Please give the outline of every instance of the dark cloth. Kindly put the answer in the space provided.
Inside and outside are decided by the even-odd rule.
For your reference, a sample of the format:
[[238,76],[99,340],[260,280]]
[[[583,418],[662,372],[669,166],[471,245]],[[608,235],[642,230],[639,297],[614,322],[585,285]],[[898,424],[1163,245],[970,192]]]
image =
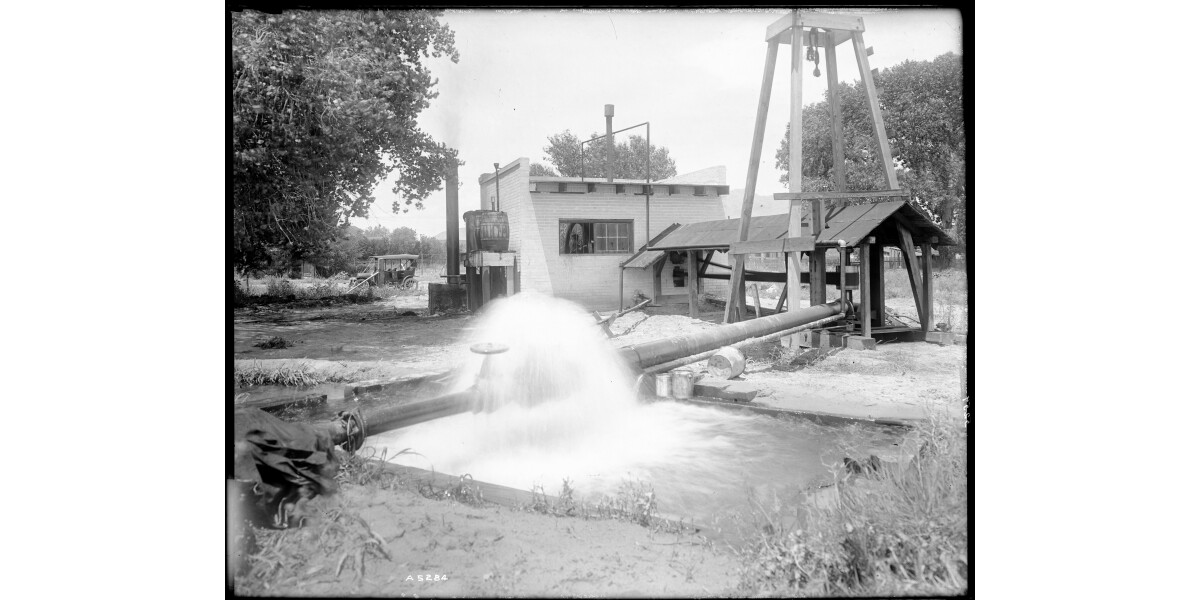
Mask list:
[[273,512],[279,511],[281,503],[336,492],[337,460],[333,453],[334,444],[328,432],[300,423],[288,423],[260,409],[238,409],[235,414],[234,478],[240,480],[257,482],[261,491],[260,504],[267,510]]

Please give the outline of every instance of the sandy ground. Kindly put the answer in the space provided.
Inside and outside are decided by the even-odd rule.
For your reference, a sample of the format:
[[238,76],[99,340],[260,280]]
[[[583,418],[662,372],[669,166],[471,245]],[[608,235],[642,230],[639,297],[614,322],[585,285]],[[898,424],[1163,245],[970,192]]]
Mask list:
[[[386,491],[376,487],[346,486],[333,503],[341,511],[361,517],[384,542],[391,558],[367,557],[361,577],[355,565],[336,576],[337,557],[313,556],[302,568],[315,573],[309,578],[280,581],[273,589],[259,590],[266,595],[349,596],[529,597],[534,596],[727,596],[736,592],[737,564],[735,557],[694,535],[663,533],[629,522],[551,516],[497,506],[478,507],[447,500],[428,499],[410,491]],[[312,536],[328,523],[318,518],[306,525]],[[288,535],[305,534],[297,529]]]

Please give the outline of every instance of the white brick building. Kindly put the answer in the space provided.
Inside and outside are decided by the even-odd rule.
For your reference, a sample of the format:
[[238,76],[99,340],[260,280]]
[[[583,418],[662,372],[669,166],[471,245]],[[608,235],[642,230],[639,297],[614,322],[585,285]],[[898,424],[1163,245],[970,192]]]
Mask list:
[[[530,159],[522,157],[499,170],[499,201],[496,207],[496,172],[480,175],[480,210],[498,209],[507,213],[510,233],[510,250],[518,254],[517,290],[536,290],[575,301],[591,309],[611,310],[617,307],[619,266],[647,243],[647,206],[643,191],[645,181],[619,179],[609,183],[603,178],[529,177]],[[722,197],[728,194],[724,167],[715,167],[653,183],[649,212],[649,236],[653,238],[670,225],[725,219]],[[650,297],[653,279],[649,269],[627,269],[620,306],[628,305],[637,291]],[[686,297],[686,287],[676,285],[667,265],[658,295]],[[728,283],[726,281],[704,281],[701,293],[723,295]]]

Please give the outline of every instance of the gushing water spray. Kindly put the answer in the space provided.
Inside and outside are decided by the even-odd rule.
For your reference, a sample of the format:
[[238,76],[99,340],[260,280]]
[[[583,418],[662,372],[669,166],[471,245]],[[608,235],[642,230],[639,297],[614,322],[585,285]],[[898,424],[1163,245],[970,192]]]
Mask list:
[[814,436],[797,436],[786,424],[768,419],[669,401],[646,403],[638,402],[630,364],[603,334],[592,317],[579,306],[568,301],[531,292],[490,302],[467,341],[474,349],[464,360],[454,392],[477,386],[477,399],[473,410],[368,437],[366,444],[379,448],[411,448],[421,455],[397,455],[395,462],[522,489],[538,484],[555,491],[566,477],[581,495],[612,494],[625,481],[639,479],[650,482],[678,511],[699,514],[714,509],[715,498],[740,498],[745,478],[793,480],[803,472],[814,474],[821,468],[815,450],[790,458],[798,449],[819,443]]

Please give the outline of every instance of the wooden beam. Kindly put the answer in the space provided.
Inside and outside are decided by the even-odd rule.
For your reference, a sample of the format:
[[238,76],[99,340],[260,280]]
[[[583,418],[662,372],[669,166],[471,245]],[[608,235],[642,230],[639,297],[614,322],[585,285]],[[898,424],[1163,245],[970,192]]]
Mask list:
[[[826,303],[826,292],[825,249],[814,249],[809,252],[810,300],[810,306]],[[823,230],[825,221],[823,199],[811,200],[810,219],[815,237]]]
[[914,244],[910,233],[907,228],[897,222],[896,227],[899,235],[901,252],[904,260],[922,330],[928,331],[927,312],[925,307],[924,290],[918,271],[919,267],[915,254]]
[[844,137],[840,95],[840,87],[837,67],[836,46],[830,39],[824,44],[826,59],[827,87],[829,91],[828,102],[831,119],[832,159],[834,187],[837,192],[846,192],[846,180],[844,150]]
[[871,276],[870,269],[870,243],[864,240],[860,246],[860,267],[859,272],[861,296],[860,308],[861,308],[860,322],[863,336],[870,337],[871,333],[871,294],[869,293]]
[[653,272],[653,278],[651,298],[653,304],[658,304],[658,300],[661,294],[662,278],[662,271],[667,263],[664,256],[663,260],[658,261],[656,265],[652,266]]
[[687,251],[688,292],[689,316],[693,318],[698,318],[699,314],[699,306],[697,290],[698,284],[697,251]]
[[761,303],[758,286],[756,282],[751,288],[753,297],[753,301],[755,312],[755,318],[761,318],[762,314]]
[[709,250],[706,254],[703,262],[700,267],[699,271],[699,275],[702,277],[707,270],[716,251],[717,250]]
[[905,190],[879,190],[874,191],[830,192],[805,192],[795,193],[789,192],[773,194],[774,200],[785,200],[789,201],[800,200],[827,199],[839,200],[878,197],[907,197],[911,194]]
[[783,238],[785,252],[810,252],[816,249],[816,237],[811,235],[809,236]]
[[872,118],[872,126],[875,134],[876,148],[881,161],[886,181],[889,189],[896,190],[900,189],[892,160],[892,156],[884,122],[880,109],[878,96],[865,48],[861,31],[854,31],[851,36],[861,78],[866,92],[867,102]]
[[[745,242],[748,236],[765,133],[765,129],[779,45],[777,41],[769,41],[760,91],[760,95],[752,141],[749,163],[740,219],[738,242]],[[723,321],[727,323],[733,322],[733,313],[736,306],[733,295],[736,291],[736,286],[731,286]],[[733,255],[733,273],[735,282],[743,278],[744,264],[744,256]]]
[[[866,31],[861,17],[804,11],[800,13],[798,22],[793,21],[794,13],[786,15],[769,25],[766,31],[766,41],[770,41],[796,26],[811,28],[816,27],[820,28],[847,31]],[[807,45],[807,38],[802,41]]]
[[481,279],[481,291],[482,289],[481,305],[485,304],[491,300],[491,283],[492,275],[491,271],[492,267],[480,267]]
[[843,313],[847,311],[848,290],[847,289],[847,275],[846,271],[848,263],[848,248],[844,247],[838,248],[839,256],[839,311]]
[[780,239],[756,241],[736,242],[731,243],[727,253],[731,255],[741,255],[759,253],[778,253],[783,252],[784,241],[781,237]]
[[870,283],[871,305],[878,318],[872,321],[881,328],[886,325],[885,312],[885,301],[886,297],[885,290],[884,247],[880,244],[872,243],[871,248],[870,264],[871,268]]
[[925,300],[925,317],[922,321],[925,325],[924,329],[927,333],[933,330],[933,309],[934,303],[933,294],[933,276],[932,267],[933,263],[932,250],[932,245],[929,243],[925,243],[920,246],[924,255],[922,259],[922,272],[923,293]]
[[[802,192],[803,146],[802,142],[803,124],[803,83],[805,76],[801,44],[791,44],[790,69],[789,160],[788,164],[789,184],[789,191],[795,193]],[[801,237],[807,235],[816,235],[816,229],[806,230],[804,219],[804,202],[800,200],[792,200],[789,209],[789,237]],[[792,289],[792,297],[797,298],[800,285],[800,272],[799,253],[790,251],[787,255],[792,262],[792,269],[788,275],[788,284]],[[799,10],[791,14],[793,27],[799,26]],[[792,347],[797,345],[797,336],[793,336]],[[798,310],[796,306],[789,306],[789,311]]]

